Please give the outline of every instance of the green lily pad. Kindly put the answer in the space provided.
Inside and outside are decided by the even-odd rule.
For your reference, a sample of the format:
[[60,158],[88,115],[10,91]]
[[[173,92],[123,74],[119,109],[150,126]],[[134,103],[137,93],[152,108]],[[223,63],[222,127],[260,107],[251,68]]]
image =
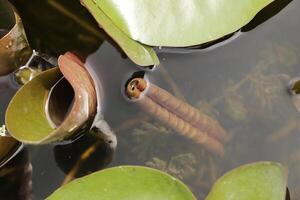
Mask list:
[[[68,53],[58,58],[59,67],[54,68],[44,71],[23,86],[14,96],[8,106],[5,119],[7,129],[12,137],[22,142],[32,144],[42,144],[60,141],[68,138],[81,131],[95,114],[97,103],[95,89],[92,80],[82,64],[72,55]],[[66,102],[63,96],[71,94],[71,100]],[[59,89],[69,89],[57,92],[56,88]],[[61,86],[59,83],[70,83]],[[50,96],[50,90],[53,95],[55,96]],[[61,79],[64,75],[65,79]],[[67,92],[72,89],[72,92]]]
[[150,50],[142,52],[141,49],[149,48],[151,46],[184,47],[206,43],[223,37],[238,30],[252,20],[258,12],[274,0],[246,0],[242,1],[228,0],[165,0],[164,1],[158,0],[145,1],[141,0],[81,0],[101,26],[120,46],[131,59],[136,63],[143,66],[148,65],[151,60],[148,58],[153,58],[151,64],[156,64],[156,58]]
[[186,186],[178,180],[163,172],[150,168],[135,166],[121,166],[100,171],[74,181],[60,188],[47,198],[49,200],[60,200],[65,199],[80,200],[84,199],[93,200],[194,200],[196,199]]
[[219,179],[214,185],[206,200],[271,200],[285,200],[286,195],[287,179],[287,173],[285,168],[281,164],[273,162],[259,162],[256,163],[245,165],[237,168],[229,172]]
[[99,24],[115,41],[132,60],[132,61],[141,66],[146,66],[155,65],[159,64],[159,62],[156,54],[152,48],[146,45],[141,44],[133,40],[125,34],[116,26],[114,24],[99,8],[99,7],[94,4],[94,1],[90,0],[84,0],[83,3],[93,15],[96,20]]
[[11,4],[6,0],[0,0],[0,76],[7,74],[20,67],[25,64],[27,60],[30,56],[32,52],[29,46],[24,30],[21,20],[19,16],[15,11]]
[[201,44],[220,38],[228,34],[236,31],[249,22],[262,9],[274,0],[245,0],[241,1],[231,0],[166,0],[163,1],[159,0],[143,1],[145,0],[94,0],[97,4],[106,15],[110,18],[112,22],[131,38],[144,44],[152,46],[171,46],[180,47]]

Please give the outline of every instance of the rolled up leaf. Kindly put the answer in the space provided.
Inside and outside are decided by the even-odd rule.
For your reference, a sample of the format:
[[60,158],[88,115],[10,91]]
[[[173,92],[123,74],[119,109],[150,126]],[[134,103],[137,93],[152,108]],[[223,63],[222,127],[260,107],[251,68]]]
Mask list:
[[[16,139],[25,143],[36,144],[41,144],[60,141],[69,138],[73,135],[83,130],[94,116],[96,112],[97,101],[95,89],[91,78],[89,74],[86,70],[83,65],[79,64],[75,58],[68,53],[58,58],[59,68],[53,68],[45,71],[38,75],[20,89],[13,98],[10,103],[6,112],[6,125],[9,132]],[[63,118],[60,118],[56,124],[51,121],[47,115],[49,114],[48,109],[50,93],[51,89],[60,81],[61,81],[63,76],[71,86],[74,92],[73,102],[69,105],[70,108]],[[63,91],[58,94],[60,98],[71,93],[63,92]]]
[[12,157],[18,153],[22,146],[22,144],[13,138],[9,136],[0,136],[0,167],[7,163]]
[[[0,27],[2,34],[0,32],[0,76],[7,74],[20,67],[25,64],[27,60],[30,56],[32,52],[29,46],[24,30],[21,20],[19,16],[11,4],[9,4],[7,0],[0,0],[0,12],[4,12],[7,17],[2,17],[1,15],[0,21],[0,25],[6,25],[6,27]],[[7,21],[14,22],[15,24],[10,30],[10,26],[7,24]],[[11,10],[12,15],[8,11]],[[14,18],[10,20],[9,18]]]

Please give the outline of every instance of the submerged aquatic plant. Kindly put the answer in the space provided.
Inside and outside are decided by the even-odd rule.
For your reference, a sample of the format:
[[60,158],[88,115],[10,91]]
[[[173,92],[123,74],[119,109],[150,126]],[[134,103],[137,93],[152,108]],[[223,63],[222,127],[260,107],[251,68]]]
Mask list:
[[196,175],[197,164],[198,164],[196,157],[191,153],[187,153],[189,154],[182,154],[172,157],[170,161],[168,163],[156,157],[152,158],[150,161],[146,162],[146,165],[150,167],[158,169],[168,173],[182,180],[187,179],[191,177]]
[[143,160],[151,155],[154,155],[160,151],[162,151],[163,148],[168,146],[167,142],[170,137],[173,137],[173,132],[169,129],[163,126],[156,123],[148,122],[142,122],[139,126],[139,127],[134,129],[132,133],[132,140],[135,145],[132,147],[131,151],[141,160]]
[[209,150],[217,154],[222,155],[225,153],[221,142],[225,142],[228,138],[228,136],[224,129],[220,126],[218,122],[204,114],[187,103],[176,98],[166,91],[152,84],[141,78],[136,78],[131,80],[126,87],[126,93],[130,99],[135,99],[135,102],[143,108],[147,112],[164,123],[169,127],[186,137],[189,138],[202,145]]

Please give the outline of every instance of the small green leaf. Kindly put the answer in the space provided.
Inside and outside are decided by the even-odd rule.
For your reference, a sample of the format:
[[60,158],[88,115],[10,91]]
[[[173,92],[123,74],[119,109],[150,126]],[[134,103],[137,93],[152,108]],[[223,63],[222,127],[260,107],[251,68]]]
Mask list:
[[149,168],[134,166],[121,166],[100,171],[74,181],[60,188],[47,198],[49,200],[61,200],[65,199],[80,200],[86,199],[91,200],[196,200],[196,199],[186,186],[178,180],[163,172]]
[[287,178],[287,174],[285,168],[281,164],[272,162],[259,162],[256,163],[245,165],[237,168],[229,172],[222,177],[216,182],[208,196],[205,200],[284,200],[286,196]]
[[133,40],[125,34],[116,26],[114,24],[102,11],[95,3],[93,0],[82,0],[84,4],[93,15],[96,20],[103,29],[108,33],[130,58],[132,61],[141,66],[146,66],[157,65],[159,62],[156,54],[152,48],[146,45],[140,44],[140,43]]

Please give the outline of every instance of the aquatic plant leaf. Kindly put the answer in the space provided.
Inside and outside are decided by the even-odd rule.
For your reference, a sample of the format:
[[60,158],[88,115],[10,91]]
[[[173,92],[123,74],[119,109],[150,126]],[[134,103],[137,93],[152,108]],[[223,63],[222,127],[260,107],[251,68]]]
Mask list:
[[33,0],[29,1],[17,0],[10,0],[18,10],[23,22],[28,40],[31,47],[39,52],[43,52],[49,55],[58,56],[66,52],[71,50],[82,56],[87,56],[96,50],[101,44],[103,40],[103,35],[99,30],[97,23],[86,9],[82,6],[78,0]]
[[60,188],[47,198],[49,200],[67,199],[80,200],[84,199],[95,200],[119,200],[123,199],[138,200],[154,200],[152,199],[161,200],[194,200],[196,199],[186,186],[178,180],[163,172],[149,168],[136,166],[121,166],[100,171],[74,181]]
[[13,138],[9,136],[0,136],[0,167],[6,163],[8,161],[9,161],[12,156],[16,153],[17,153],[21,146],[21,143],[16,140]]
[[244,1],[226,0],[217,0],[213,1],[209,0],[195,0],[191,1],[181,0],[167,0],[163,1],[157,0],[148,1],[138,0],[132,0],[126,1],[120,0],[95,0],[100,9],[110,18],[112,22],[131,38],[144,44],[152,46],[174,46],[178,47],[195,45],[205,43],[222,37],[228,34],[236,31],[249,22],[256,14],[274,0],[248,0]]
[[[94,115],[96,111],[96,107],[97,103],[95,90],[91,79],[88,73],[81,64],[68,53],[63,56],[60,56],[58,61],[59,65],[59,68],[53,68],[45,71],[38,75],[22,87],[16,94],[11,101],[6,112],[6,126],[11,135],[18,140],[25,143],[36,144],[40,144],[54,142],[68,138],[82,129]],[[73,102],[70,106],[65,115],[57,124],[53,123],[49,118],[48,112],[49,98],[50,97],[49,93],[55,84],[62,80],[62,73],[74,90],[74,97]],[[60,92],[59,97],[63,96],[68,93]]]
[[206,200],[241,200],[239,199],[248,200],[284,200],[286,196],[287,176],[286,170],[284,168],[281,164],[273,162],[259,162],[257,163],[249,164],[237,168],[225,174],[224,176],[217,180],[208,196],[207,196]]
[[9,4],[7,0],[0,0],[0,59],[0,76],[7,74],[20,67],[25,63],[31,54],[31,50],[28,43],[23,27],[21,20],[19,16],[15,11],[11,4]]
[[85,0],[81,2],[88,8],[88,9],[93,15],[96,20],[99,24],[115,41],[123,50],[132,61],[141,66],[146,66],[157,65],[159,62],[156,54],[152,48],[146,45],[140,44],[141,43],[135,41],[128,36],[114,24],[108,16],[96,5],[95,4],[93,0]]
[[[238,30],[252,20],[256,14],[274,0],[249,0],[245,1],[223,0],[214,0],[216,1],[204,0],[200,1],[196,0],[191,1],[181,0],[167,0],[163,1],[157,0],[150,1],[134,0],[125,1],[121,0],[80,0],[88,9],[96,19],[102,28],[115,40],[130,58],[136,63],[140,65],[148,65],[151,60],[147,61],[142,57],[153,58],[152,65],[154,62],[154,54],[148,46],[153,46],[184,47],[206,43],[221,38]],[[132,50],[144,49],[148,48],[147,52],[143,51],[133,53]]]

